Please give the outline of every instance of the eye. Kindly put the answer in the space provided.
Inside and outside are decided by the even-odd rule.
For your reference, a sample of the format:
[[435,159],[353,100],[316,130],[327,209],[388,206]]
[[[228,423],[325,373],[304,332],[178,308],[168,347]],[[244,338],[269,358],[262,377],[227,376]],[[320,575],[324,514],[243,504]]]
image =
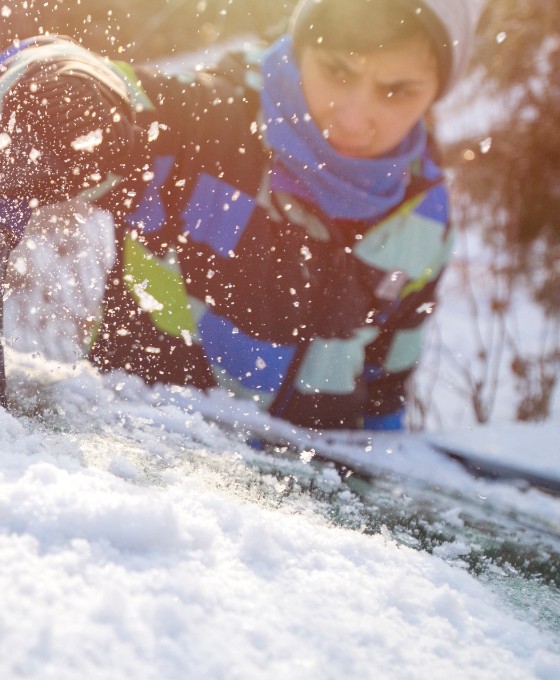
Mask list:
[[395,87],[385,87],[383,91],[384,96],[388,99],[394,99],[403,96],[403,92],[404,92],[403,88],[397,86]]
[[323,59],[320,65],[323,73],[327,79],[337,83],[344,84],[348,81],[351,74],[345,65],[335,60]]
[[381,94],[387,99],[395,101],[405,99],[412,97],[415,93],[414,89],[406,85],[401,85],[397,84],[393,86],[386,86],[382,88]]

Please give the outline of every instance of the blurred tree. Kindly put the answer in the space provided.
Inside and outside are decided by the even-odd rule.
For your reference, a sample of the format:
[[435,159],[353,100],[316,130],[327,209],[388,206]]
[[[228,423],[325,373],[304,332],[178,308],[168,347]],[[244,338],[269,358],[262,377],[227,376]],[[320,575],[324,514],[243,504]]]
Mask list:
[[[477,355],[466,363],[455,360],[463,374],[463,383],[480,423],[489,419],[494,404],[497,381],[502,380],[501,363],[506,351],[518,399],[516,419],[538,421],[551,417],[560,376],[560,1],[556,0],[491,0],[482,21],[476,67],[482,69],[481,88],[474,96],[492,104],[501,103],[502,114],[482,139],[465,139],[445,149],[454,180],[456,216],[465,230],[480,233],[489,247],[485,263],[481,262],[486,292],[471,293],[473,335],[476,339]],[[540,322],[533,319],[530,329],[526,320],[517,316],[513,299],[515,290],[530,296],[540,310]],[[465,289],[473,287],[473,266],[465,268]],[[527,347],[527,335],[534,341]]]
[[450,162],[457,168],[457,181],[486,213],[489,206],[494,219],[504,223],[506,234],[511,243],[526,244],[539,236],[560,243],[560,3],[556,0],[492,0],[483,22],[482,38],[477,56],[487,73],[486,96],[502,98],[507,109],[507,116],[491,132],[491,142],[481,149],[467,140],[449,149]]

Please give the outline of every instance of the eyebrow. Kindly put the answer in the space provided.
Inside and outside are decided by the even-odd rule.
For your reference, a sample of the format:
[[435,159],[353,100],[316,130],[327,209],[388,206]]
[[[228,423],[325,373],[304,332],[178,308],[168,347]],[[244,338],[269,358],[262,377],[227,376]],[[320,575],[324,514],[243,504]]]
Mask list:
[[[359,69],[355,68],[353,60],[333,51],[324,50],[322,53],[323,57],[335,63],[339,66],[347,70],[351,74],[359,75],[360,73]],[[390,87],[394,88],[412,86],[423,86],[426,81],[421,78],[408,78],[406,79],[397,80],[384,83],[379,83],[384,87]],[[356,52],[351,54],[359,56]]]
[[387,88],[395,89],[399,88],[408,87],[424,86],[426,83],[426,81],[422,79],[414,79],[406,79],[377,83],[380,85]]
[[355,69],[351,59],[347,59],[343,56],[334,52],[322,51],[323,57],[331,61],[344,68],[350,72],[355,73],[359,73],[359,71]]

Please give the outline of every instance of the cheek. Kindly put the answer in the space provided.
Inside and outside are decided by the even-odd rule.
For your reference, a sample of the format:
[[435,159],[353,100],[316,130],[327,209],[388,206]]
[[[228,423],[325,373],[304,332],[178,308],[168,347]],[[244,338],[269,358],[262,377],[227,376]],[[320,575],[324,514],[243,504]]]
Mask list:
[[388,110],[384,119],[387,126],[393,129],[395,135],[401,134],[404,136],[417,122],[423,115],[424,111],[423,107],[413,106],[396,109]]
[[306,99],[309,112],[316,124],[320,127],[324,127],[329,119],[329,114],[332,109],[328,96],[325,96],[325,93],[316,88],[312,88],[306,95]]
[[313,74],[313,76],[304,81],[302,85],[303,93],[306,100],[308,110],[312,117],[319,127],[323,126],[328,119],[329,113],[332,109],[332,98],[330,90],[326,84],[322,82],[318,74]]

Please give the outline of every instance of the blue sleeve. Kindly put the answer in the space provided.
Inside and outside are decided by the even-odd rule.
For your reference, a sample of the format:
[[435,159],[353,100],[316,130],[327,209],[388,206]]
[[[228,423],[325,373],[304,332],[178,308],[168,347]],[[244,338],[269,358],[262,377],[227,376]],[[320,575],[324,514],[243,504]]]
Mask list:
[[[392,374],[387,372],[382,368],[371,363],[367,363],[364,375],[368,393],[368,403],[364,414],[363,427],[368,430],[385,430],[400,431],[405,429],[406,401],[406,383],[412,371],[407,370]],[[390,342],[388,333],[386,338],[382,336],[383,341]],[[385,349],[378,346],[378,351],[383,354]],[[369,347],[370,352],[373,346]]]
[[405,410],[403,409],[389,414],[366,416],[364,419],[364,429],[378,431],[403,431],[405,428]]

